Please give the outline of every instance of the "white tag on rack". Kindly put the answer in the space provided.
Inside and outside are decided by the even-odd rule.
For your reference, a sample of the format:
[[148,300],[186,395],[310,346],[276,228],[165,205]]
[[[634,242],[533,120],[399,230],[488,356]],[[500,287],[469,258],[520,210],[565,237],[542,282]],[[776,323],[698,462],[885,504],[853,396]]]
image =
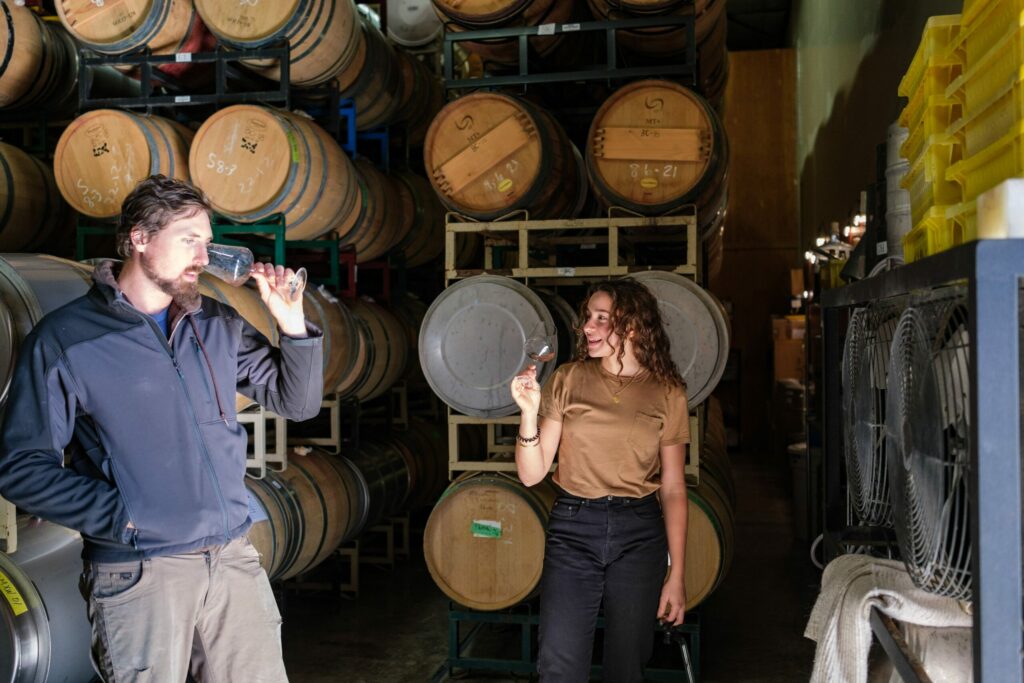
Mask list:
[[559,276],[574,277],[576,272],[574,267],[560,267],[555,269]]
[[555,35],[556,25],[553,23],[546,23],[538,26],[537,33],[539,35]]
[[887,242],[883,241],[879,241],[881,242],[876,243],[876,255],[882,256],[886,255],[888,251],[888,247]]
[[561,28],[563,32],[579,31],[582,26],[578,23],[572,23],[570,24],[563,24]]
[[174,103],[188,103],[191,101],[191,97],[188,95],[177,95],[174,99]]
[[175,53],[175,62],[182,63],[190,63],[192,60],[192,53]]

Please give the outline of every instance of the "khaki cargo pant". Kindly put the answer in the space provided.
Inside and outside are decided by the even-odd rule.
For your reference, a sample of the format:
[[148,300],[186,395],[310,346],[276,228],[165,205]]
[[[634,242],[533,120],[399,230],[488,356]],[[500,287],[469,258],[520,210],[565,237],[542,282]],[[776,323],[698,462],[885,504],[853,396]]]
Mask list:
[[208,550],[123,563],[85,563],[80,589],[88,604],[88,614],[92,629],[92,660],[98,674],[109,683],[150,682],[184,683],[189,674],[202,683],[279,683],[288,681],[283,664],[280,636],[281,620],[266,574],[260,566],[258,553],[245,536]]

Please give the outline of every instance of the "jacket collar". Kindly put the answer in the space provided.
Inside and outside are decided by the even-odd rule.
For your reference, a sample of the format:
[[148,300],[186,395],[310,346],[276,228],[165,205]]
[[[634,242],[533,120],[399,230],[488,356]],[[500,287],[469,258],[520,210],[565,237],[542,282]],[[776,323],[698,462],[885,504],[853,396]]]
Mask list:
[[[121,289],[117,281],[123,262],[111,259],[100,261],[93,269],[93,280],[96,290],[100,293],[107,304],[111,306],[120,303],[141,314],[128,299]],[[168,314],[168,329],[174,330],[176,325],[183,317],[197,313],[201,308],[201,299],[193,309],[186,310],[179,306],[176,301],[172,301]]]

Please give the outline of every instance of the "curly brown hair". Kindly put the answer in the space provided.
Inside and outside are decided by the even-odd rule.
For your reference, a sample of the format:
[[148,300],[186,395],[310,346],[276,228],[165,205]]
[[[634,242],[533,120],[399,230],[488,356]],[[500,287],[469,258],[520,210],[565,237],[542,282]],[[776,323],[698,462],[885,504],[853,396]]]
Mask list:
[[[580,306],[575,359],[582,360],[588,358],[586,340],[583,330],[591,297],[600,291],[608,294],[612,301],[611,325],[613,330],[620,338],[625,339],[629,331],[634,331],[632,342],[635,355],[641,366],[651,372],[663,384],[685,387],[685,382],[670,354],[670,341],[664,327],[656,298],[646,286],[634,279],[626,277],[592,284]],[[617,357],[621,363],[625,350],[625,344],[620,344],[617,350]]]

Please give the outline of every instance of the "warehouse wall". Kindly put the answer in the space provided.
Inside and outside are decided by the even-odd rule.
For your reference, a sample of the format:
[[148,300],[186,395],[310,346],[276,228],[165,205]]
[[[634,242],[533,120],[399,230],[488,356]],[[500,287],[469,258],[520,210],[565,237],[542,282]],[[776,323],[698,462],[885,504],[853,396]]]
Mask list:
[[803,245],[827,228],[829,221],[846,219],[857,207],[859,192],[875,179],[875,146],[884,141],[887,127],[896,119],[905,101],[897,96],[897,86],[916,49],[928,16],[960,13],[964,0],[793,0],[792,31],[796,54],[798,131],[796,145]]
[[722,383],[719,393],[728,417],[738,414],[743,445],[750,447],[764,446],[769,427],[772,378],[771,314],[788,312],[789,269],[801,264],[795,167],[795,55],[792,49],[730,52],[730,76],[726,92],[724,120],[731,148],[729,176],[730,202],[725,231],[724,264],[720,276],[710,284],[712,291],[732,307],[732,348],[738,352],[737,381]]

